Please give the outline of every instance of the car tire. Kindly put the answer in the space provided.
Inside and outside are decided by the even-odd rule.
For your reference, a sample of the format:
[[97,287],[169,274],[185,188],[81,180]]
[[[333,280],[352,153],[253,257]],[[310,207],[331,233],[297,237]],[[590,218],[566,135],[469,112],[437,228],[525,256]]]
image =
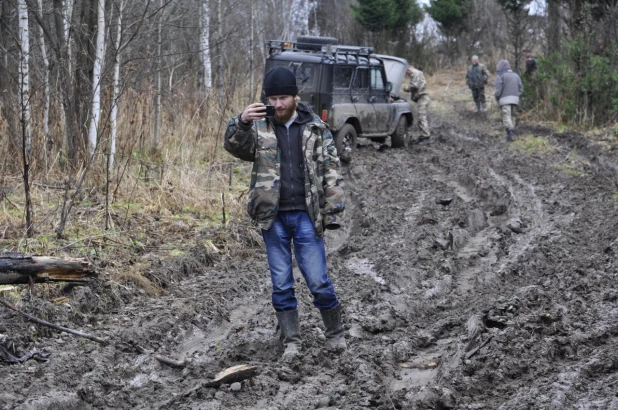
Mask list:
[[335,139],[335,143],[338,155],[343,163],[350,163],[353,155],[356,149],[357,138],[357,134],[356,130],[352,124],[345,124],[337,133]]
[[296,41],[296,45],[297,49],[302,50],[306,50],[317,51],[321,50],[323,45],[334,45],[338,44],[338,40],[332,37],[310,36],[299,36]]
[[399,120],[395,132],[391,136],[391,148],[402,148],[406,147],[408,142],[409,136],[409,130],[407,121],[406,117],[402,115]]

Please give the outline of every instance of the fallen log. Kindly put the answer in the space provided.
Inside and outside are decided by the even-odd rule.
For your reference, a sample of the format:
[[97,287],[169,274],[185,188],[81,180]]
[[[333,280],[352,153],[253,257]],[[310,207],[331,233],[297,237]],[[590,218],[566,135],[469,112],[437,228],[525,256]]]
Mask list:
[[27,254],[17,253],[0,253],[0,285],[37,283],[42,282],[56,282],[56,281],[81,283],[89,282],[96,274],[87,260],[74,258],[62,258],[42,256],[32,256]]

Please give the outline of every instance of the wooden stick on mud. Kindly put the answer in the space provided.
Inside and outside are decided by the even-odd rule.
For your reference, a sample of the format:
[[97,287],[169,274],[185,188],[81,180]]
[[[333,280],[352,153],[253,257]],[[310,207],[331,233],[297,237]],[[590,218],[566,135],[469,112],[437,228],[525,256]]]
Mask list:
[[184,360],[175,360],[158,354],[154,354],[153,357],[158,361],[164,364],[166,364],[172,367],[176,367],[181,368],[185,367],[186,363]]
[[92,335],[71,329],[60,326],[37,318],[16,308],[10,304],[0,299],[0,303],[9,309],[14,311],[20,314],[25,317],[29,320],[42,325],[61,331],[75,335],[81,337],[92,340],[99,343],[104,345],[108,345],[109,341]]

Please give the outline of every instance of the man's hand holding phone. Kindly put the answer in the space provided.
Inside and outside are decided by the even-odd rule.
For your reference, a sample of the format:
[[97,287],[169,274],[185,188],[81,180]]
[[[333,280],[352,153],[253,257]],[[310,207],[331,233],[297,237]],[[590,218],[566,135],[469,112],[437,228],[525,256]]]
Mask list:
[[240,120],[244,122],[251,122],[256,120],[260,120],[267,116],[273,117],[275,114],[275,107],[271,105],[265,105],[261,102],[257,102],[249,105],[245,109],[241,115]]

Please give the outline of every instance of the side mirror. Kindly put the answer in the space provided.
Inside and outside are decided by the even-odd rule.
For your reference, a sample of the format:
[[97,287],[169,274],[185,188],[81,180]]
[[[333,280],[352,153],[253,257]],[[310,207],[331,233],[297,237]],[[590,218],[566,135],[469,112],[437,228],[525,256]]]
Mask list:
[[392,90],[393,86],[391,82],[389,80],[386,84],[386,88],[385,86],[386,91],[390,93]]

